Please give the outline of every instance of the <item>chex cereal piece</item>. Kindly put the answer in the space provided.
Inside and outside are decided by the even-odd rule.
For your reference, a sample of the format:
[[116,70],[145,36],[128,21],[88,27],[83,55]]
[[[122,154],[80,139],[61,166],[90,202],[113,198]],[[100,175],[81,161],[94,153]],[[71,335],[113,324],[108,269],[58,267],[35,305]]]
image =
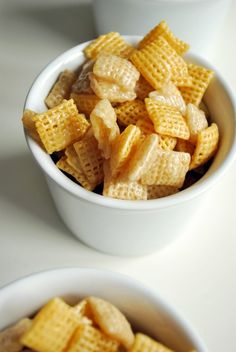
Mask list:
[[174,82],[170,82],[165,85],[158,91],[153,91],[149,93],[149,98],[165,103],[165,104],[177,107],[183,116],[184,115],[186,111],[186,105],[184,100],[180,92],[177,87],[172,83]]
[[86,189],[90,191],[92,191],[95,187],[95,185],[89,182],[83,172],[81,172],[78,170],[77,170],[68,163],[67,158],[66,156],[62,156],[56,164],[57,167],[61,170],[72,176],[72,177]]
[[135,181],[127,181],[121,180],[115,179],[117,180],[112,180],[109,182],[104,182],[103,195],[108,197],[125,200],[147,200],[147,186]]
[[94,60],[87,60],[82,66],[78,76],[71,88],[71,92],[73,93],[80,94],[92,94],[93,92],[90,86],[90,81],[89,77],[90,75],[93,71]]
[[134,341],[134,335],[130,325],[126,318],[119,309],[109,302],[100,298],[94,297],[89,297],[88,302],[92,311],[94,319],[97,324],[105,334],[120,343],[128,349],[131,347]]
[[140,136],[141,132],[139,128],[133,125],[130,125],[126,127],[126,128],[119,136],[115,142],[112,147],[111,157],[110,159],[111,173],[113,177],[117,176],[118,174],[131,157],[138,143]]
[[186,103],[186,104],[191,103],[196,105],[197,106],[199,105],[210,82],[213,77],[214,73],[213,71],[197,65],[195,64],[188,64],[188,70],[189,74],[192,78],[192,83],[190,86],[186,87],[179,87],[179,89]]
[[33,139],[39,143],[41,143],[41,141],[38,133],[36,129],[35,122],[33,119],[33,116],[34,118],[36,114],[37,115],[34,111],[27,109],[23,111],[22,122],[24,127],[27,131],[28,133]]
[[73,311],[73,308],[68,305],[62,300],[59,298],[53,298],[41,309],[33,319],[33,323],[30,329],[22,336],[21,341],[22,344],[39,352],[60,352],[64,351],[66,346],[79,323],[79,320],[77,316]]
[[163,135],[159,134],[159,142],[158,146],[160,149],[167,150],[173,150],[175,147],[177,142],[177,138],[165,135]]
[[119,127],[116,121],[116,114],[114,109],[108,99],[103,99],[98,102],[92,112],[91,111],[90,119],[92,126],[94,135],[98,142],[98,146],[101,151],[102,156],[106,159],[110,158],[112,144],[116,138],[120,134]]
[[193,104],[188,104],[187,107],[185,117],[190,133],[190,140],[192,143],[196,143],[198,132],[208,127],[208,122],[206,118],[205,113]]
[[138,99],[134,99],[136,100],[126,102],[115,107],[115,111],[117,116],[118,121],[124,126],[128,126],[130,124],[136,124],[137,120],[148,116],[146,108],[144,102]]
[[75,82],[76,78],[76,73],[70,70],[64,70],[60,75],[58,80],[53,86],[51,90],[45,100],[45,103],[48,108],[52,108],[56,106],[61,103],[63,99],[68,99],[72,85]]
[[135,90],[138,99],[143,100],[147,97],[150,92],[153,91],[153,88],[141,74],[140,77],[136,84]]
[[22,351],[23,346],[20,342],[20,339],[25,332],[28,331],[32,324],[32,320],[28,319],[29,318],[24,318],[18,322],[14,325],[0,332],[0,351],[3,352],[18,352]]
[[154,340],[148,336],[141,333],[137,333],[135,336],[135,340],[133,345],[129,351],[130,352],[175,352],[162,344]]
[[68,100],[63,100],[60,104],[53,108],[47,111],[40,114],[35,115],[33,118],[35,122],[36,128],[42,142],[47,152],[50,154],[56,151],[60,151],[77,140],[81,138],[86,132],[90,124],[88,122],[83,114],[79,114],[77,108],[72,99]]
[[188,44],[176,37],[170,29],[165,21],[161,21],[158,25],[153,28],[140,42],[138,47],[141,49],[146,45],[151,42],[158,38],[161,34],[171,46],[180,55],[184,55],[182,54],[186,53],[189,48],[189,44]]
[[142,176],[141,181],[143,184],[150,185],[165,185],[174,186],[178,188],[182,187],[187,172],[189,167],[191,156],[190,158],[190,154],[186,153],[179,152],[173,151],[167,151],[158,149],[156,158],[152,165],[149,169],[147,173]]
[[96,138],[88,133],[83,139],[75,143],[74,142],[74,147],[77,154],[83,171],[89,182],[96,185],[100,184],[103,180],[104,175],[103,174],[103,159],[100,152]]
[[178,138],[177,141],[175,148],[176,151],[189,153],[191,155],[193,154],[195,149],[195,145],[188,140],[185,140]]
[[101,99],[107,99],[111,102],[123,102],[133,100],[136,98],[136,93],[132,90],[124,90],[117,84],[111,83],[99,78],[92,74],[91,73],[90,78],[91,87],[95,94]]
[[87,118],[89,118],[92,111],[97,103],[99,102],[100,98],[99,98],[94,94],[85,94],[71,93],[70,98],[72,98],[74,101],[77,107],[79,112],[85,114]]
[[173,186],[159,185],[151,185],[147,186],[147,199],[155,199],[165,197],[176,193],[180,190],[178,188]]
[[91,59],[96,59],[99,54],[103,53],[107,53],[120,56],[127,57],[129,56],[129,54],[133,49],[133,48],[130,44],[126,43],[119,33],[115,32],[110,32],[108,33],[100,36],[87,46],[84,51],[86,56]]
[[218,126],[214,123],[212,123],[211,126],[203,130],[198,133],[197,141],[195,150],[191,160],[190,169],[193,169],[203,164],[209,160],[216,153],[219,139],[219,133]]
[[88,303],[87,300],[88,299],[82,299],[81,301],[74,306],[73,307],[74,311],[78,316],[82,324],[94,325],[93,324],[92,317],[92,313]]
[[177,108],[149,98],[146,98],[145,101],[146,106],[149,116],[153,123],[156,132],[162,134],[174,137],[185,139],[189,139],[190,133],[187,125],[185,120]]
[[136,83],[140,76],[140,73],[132,63],[126,59],[121,58],[117,56],[109,54],[101,54],[97,59],[93,67],[93,72],[95,76],[119,85],[122,89],[127,90],[134,90]]
[[84,324],[80,324],[76,330],[67,348],[66,347],[66,352],[118,352],[119,348],[119,343],[116,341],[111,339],[99,330],[94,327]]
[[158,142],[159,142],[157,134],[150,134],[138,145],[137,149],[132,157],[130,161],[127,169],[125,173],[128,176],[126,176],[129,181],[138,181],[144,173],[148,171],[151,166],[156,158],[158,149]]
[[141,74],[154,89],[158,89],[171,80],[171,71],[170,67],[166,61],[166,58],[161,56],[158,50],[155,42],[149,44],[141,50],[136,50],[131,54],[130,59],[131,61],[136,67]]

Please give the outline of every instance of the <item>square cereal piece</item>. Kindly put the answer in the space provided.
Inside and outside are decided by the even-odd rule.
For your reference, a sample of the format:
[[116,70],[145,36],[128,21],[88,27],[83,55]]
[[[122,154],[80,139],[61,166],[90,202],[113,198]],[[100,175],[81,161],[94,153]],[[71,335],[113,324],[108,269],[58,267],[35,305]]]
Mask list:
[[190,103],[189,103],[186,110],[185,119],[189,128],[190,134],[190,143],[191,141],[194,145],[195,144],[197,140],[197,136],[199,132],[208,127],[208,122],[206,118],[205,113],[196,106]]
[[171,69],[165,58],[162,57],[160,51],[159,51],[155,42],[152,42],[145,47],[141,50],[136,50],[131,54],[130,59],[135,66],[147,82],[155,89],[158,89],[171,80]]
[[76,80],[72,86],[71,91],[71,93],[80,94],[93,94],[93,92],[90,86],[90,81],[89,77],[92,72],[93,72],[94,60],[87,60],[82,66]]
[[110,159],[112,145],[114,141],[120,133],[119,127],[116,121],[116,114],[114,109],[108,99],[103,99],[98,102],[92,112],[91,111],[90,119],[92,126],[94,135],[98,142],[98,147],[101,151],[102,156],[106,159]]
[[133,48],[130,44],[126,43],[119,33],[117,32],[110,32],[108,33],[100,36],[89,44],[84,50],[86,56],[91,59],[96,59],[100,53],[107,53],[120,56],[123,57],[128,57]]
[[41,144],[41,141],[38,133],[36,129],[35,122],[33,119],[37,114],[34,111],[27,109],[23,111],[22,122],[24,127],[27,131],[28,134],[36,141]]
[[189,48],[189,44],[186,43],[175,36],[168,26],[166,22],[167,21],[161,21],[158,25],[153,28],[140,42],[138,47],[141,49],[146,45],[155,40],[161,35],[162,35],[172,48],[175,49],[178,54],[181,55],[185,54]]
[[136,94],[134,90],[123,90],[118,84],[112,83],[97,77],[93,74],[92,75],[91,73],[90,78],[91,87],[95,94],[101,99],[107,99],[111,102],[116,103],[121,103],[127,101],[133,100],[136,98]]
[[39,352],[45,352],[43,351],[54,352],[60,352],[64,351],[71,337],[79,323],[79,320],[77,316],[73,311],[73,308],[68,305],[62,300],[59,298],[53,298],[39,311],[33,320],[33,323],[30,329],[22,336],[21,341],[23,345],[28,347]]
[[151,185],[147,186],[147,199],[155,199],[165,197],[176,193],[180,190],[178,188],[173,186],[159,185]]
[[184,182],[185,176],[189,168],[190,160],[191,159],[190,154],[181,152],[171,151],[167,151],[158,149],[156,158],[152,165],[149,169],[146,174],[143,175],[141,179],[141,183],[145,185],[164,185],[173,186],[179,188],[181,188]]
[[101,54],[97,59],[93,67],[93,72],[95,76],[103,79],[106,81],[117,84],[124,90],[134,90],[136,83],[140,77],[140,73],[132,63],[126,59],[121,58],[117,56],[109,54]]
[[184,139],[189,139],[190,133],[187,125],[185,120],[177,108],[149,98],[146,98],[145,101],[146,107],[150,118],[154,124],[154,128],[156,132],[161,134]]
[[197,141],[195,150],[192,156],[191,164],[190,165],[190,169],[193,169],[205,163],[211,158],[214,156],[217,150],[219,139],[219,133],[218,126],[214,123],[212,123],[209,127],[203,130],[198,133]]
[[135,181],[133,182],[115,179],[108,182],[104,182],[103,195],[108,197],[125,200],[146,200],[147,198],[147,186]]
[[186,109],[186,105],[184,100],[180,92],[173,82],[170,82],[165,85],[159,90],[157,91],[153,91],[149,93],[149,98],[159,101],[171,106],[175,106],[179,110],[182,115],[185,115]]
[[138,99],[143,100],[147,97],[150,92],[153,91],[153,88],[141,74],[140,77],[136,84],[135,90]]
[[130,124],[136,124],[137,121],[141,118],[148,117],[148,115],[144,102],[138,99],[133,100],[125,102],[115,107],[115,110],[119,123],[124,126],[128,126]]
[[23,346],[20,342],[22,335],[28,331],[32,324],[32,320],[28,319],[29,318],[26,318],[22,319],[14,325],[0,332],[0,351],[3,352],[18,352],[22,351]]
[[112,147],[112,149],[110,161],[111,173],[112,177],[116,177],[122,170],[126,164],[133,154],[139,141],[140,135],[141,133],[139,128],[133,125],[129,125],[118,137]]
[[111,339],[99,330],[92,326],[87,324],[80,324],[77,328],[65,352],[119,352],[119,343],[112,339]]
[[103,159],[101,155],[101,152],[98,147],[98,143],[95,137],[88,130],[88,132],[83,139],[73,144],[76,152],[79,159],[80,164],[85,175],[88,180],[90,184],[96,185],[100,184],[103,180],[104,176],[103,169]]
[[69,97],[70,91],[72,86],[76,79],[76,73],[70,70],[64,70],[60,75],[57,82],[54,84],[51,90],[45,100],[45,103],[48,108],[52,108],[56,106],[61,103],[63,99],[68,99]]
[[131,347],[134,341],[134,335],[129,322],[123,314],[119,309],[109,302],[103,299],[96,297],[92,296],[87,298],[88,303],[93,315],[95,322],[104,333],[109,337],[117,341],[128,349]]
[[154,340],[148,336],[141,333],[137,333],[135,336],[135,340],[133,345],[129,352],[175,352],[162,344]]
[[69,145],[73,143],[77,140],[83,137],[90,125],[83,114],[79,114],[76,106],[74,103],[73,98],[69,100],[63,100],[60,104],[53,108],[47,111],[40,114],[34,116],[33,118],[35,122],[36,128],[42,142],[47,152],[50,154],[56,151],[61,151]]
[[200,103],[212,78],[213,78],[214,72],[211,70],[204,68],[204,67],[193,64],[188,64],[188,70],[189,74],[192,78],[192,82],[190,86],[183,87],[179,87],[179,89],[183,97],[186,104],[191,103],[197,106],[199,106]]
[[71,93],[70,98],[72,98],[74,101],[76,105],[79,112],[85,114],[87,118],[89,118],[92,111],[100,100],[95,94],[85,94]]

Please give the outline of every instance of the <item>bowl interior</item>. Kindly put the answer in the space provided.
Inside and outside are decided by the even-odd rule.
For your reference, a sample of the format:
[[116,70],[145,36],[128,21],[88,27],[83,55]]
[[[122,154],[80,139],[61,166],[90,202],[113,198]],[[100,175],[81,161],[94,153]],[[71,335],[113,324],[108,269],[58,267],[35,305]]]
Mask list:
[[186,352],[192,349],[202,352],[206,351],[203,346],[199,338],[192,329],[174,309],[161,299],[158,295],[153,293],[135,281],[125,276],[111,272],[92,269],[80,268],[67,268],[48,271],[33,275],[17,281],[0,290],[0,330],[14,323],[23,317],[30,316],[35,312],[52,297],[59,296],[63,297],[70,303],[75,303],[77,300],[90,295],[98,296],[110,301],[122,310],[132,324],[136,331],[141,331],[150,335],[166,344],[177,352]]

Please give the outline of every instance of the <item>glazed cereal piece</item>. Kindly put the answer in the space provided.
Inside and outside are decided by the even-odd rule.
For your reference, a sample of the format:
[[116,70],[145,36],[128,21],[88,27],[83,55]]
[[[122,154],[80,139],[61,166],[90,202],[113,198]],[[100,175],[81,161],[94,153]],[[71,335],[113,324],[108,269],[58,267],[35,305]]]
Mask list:
[[124,90],[133,91],[139,78],[140,74],[133,64],[127,60],[114,55],[105,54],[101,54],[97,59],[93,67],[93,72],[96,77],[104,79],[104,80],[118,85]]
[[136,97],[136,93],[132,90],[124,90],[117,84],[111,83],[97,77],[93,74],[91,74],[90,77],[90,81],[92,90],[93,90],[97,97],[101,99],[108,99],[110,102],[115,103],[121,103],[127,101],[134,100]]
[[90,86],[90,81],[89,77],[92,72],[93,72],[94,60],[88,60],[83,64],[78,76],[71,88],[71,93],[82,94],[93,94],[93,92]]
[[188,153],[191,155],[193,154],[195,149],[195,145],[188,140],[185,140],[178,138],[177,141],[175,148],[175,151],[183,152]]
[[41,352],[49,351],[52,352],[60,352],[64,351],[71,337],[79,323],[79,320],[76,314],[74,313],[73,308],[68,305],[62,300],[56,297],[49,301],[37,314],[33,319],[33,323],[30,329],[22,336],[21,341],[22,344],[36,351]]
[[148,336],[141,333],[137,333],[135,336],[135,340],[133,345],[129,351],[130,352],[174,352],[174,351],[168,348],[162,344],[154,340]]
[[110,159],[111,173],[112,177],[116,177],[117,176],[124,166],[129,160],[133,154],[138,144],[140,136],[141,133],[139,128],[133,125],[129,125],[119,136],[113,145]]
[[153,88],[146,80],[141,74],[140,77],[136,84],[135,90],[138,99],[143,100],[147,97],[150,92],[153,91]]
[[28,134],[36,141],[41,144],[41,141],[38,133],[36,129],[35,122],[33,119],[37,114],[34,111],[27,109],[23,112],[22,122],[24,127],[27,131]]
[[18,352],[22,351],[23,346],[20,342],[22,335],[28,331],[32,324],[31,320],[27,318],[24,318],[14,325],[0,332],[0,351],[3,352]]
[[95,187],[96,185],[90,183],[87,179],[83,171],[81,171],[78,169],[76,169],[68,163],[67,158],[66,156],[62,156],[56,164],[57,167],[61,170],[72,176],[78,183],[86,189],[90,191],[92,191]]
[[159,185],[150,185],[148,186],[147,187],[147,199],[156,199],[168,196],[174,194],[176,194],[179,190],[178,188],[173,186]]
[[136,100],[129,101],[119,105],[115,108],[115,110],[119,123],[124,126],[128,126],[130,124],[136,124],[137,120],[141,118],[148,117],[147,111],[144,102],[138,99],[134,99]]
[[176,137],[184,139],[189,139],[190,133],[187,125],[185,120],[177,108],[149,98],[146,98],[145,101],[146,106],[149,116],[153,123],[155,131],[158,133],[170,136],[172,137]]
[[169,65],[166,60],[166,57],[163,58],[160,54],[157,43],[153,42],[144,47],[142,50],[137,50],[132,53],[130,57],[131,62],[132,62],[144,78],[154,89],[158,89],[170,81],[171,77],[171,69]]
[[190,133],[190,141],[195,144],[197,140],[197,136],[199,132],[207,128],[208,126],[208,122],[206,118],[205,113],[193,104],[188,104],[187,107],[185,117]]
[[72,338],[67,347],[66,352],[119,352],[119,343],[116,341],[111,339],[99,330],[96,328],[87,324],[80,324],[77,328]]
[[116,121],[116,115],[115,111],[110,102],[106,99],[99,101],[96,105],[92,112],[91,111],[90,119],[92,126],[94,135],[98,142],[98,146],[101,151],[102,156],[106,159],[109,159],[111,154],[111,148],[114,141],[120,133],[119,128]]
[[179,89],[183,97],[186,104],[191,103],[197,106],[199,106],[200,103],[212,78],[213,78],[214,73],[213,71],[198,65],[194,64],[188,64],[188,70],[189,74],[192,78],[192,83],[190,86],[186,87],[179,87]]
[[74,147],[79,159],[80,164],[85,175],[88,180],[90,184],[96,185],[100,184],[103,180],[104,175],[103,172],[103,159],[100,151],[98,147],[98,143],[96,139],[93,135],[89,133],[89,130],[83,139],[75,143],[74,142]]
[[125,172],[126,177],[130,181],[136,181],[140,180],[141,176],[147,172],[152,165],[157,156],[158,146],[159,141],[158,136],[157,134],[150,134],[138,145],[137,149],[131,159]]
[[209,127],[199,132],[198,135],[195,150],[191,160],[190,169],[194,169],[203,164],[207,162],[210,158],[214,156],[217,150],[219,139],[219,133],[218,126],[214,123],[212,123]]
[[148,33],[144,37],[140,42],[138,46],[140,50],[141,49],[146,45],[153,41],[157,39],[160,35],[165,38],[165,39],[173,49],[175,49],[178,54],[181,55],[185,54],[188,50],[189,48],[189,44],[188,44],[176,37],[170,29],[165,21],[162,21],[156,26]]
[[85,49],[84,51],[86,56],[91,59],[96,59],[100,53],[107,53],[120,56],[123,57],[129,57],[130,53],[132,52],[133,48],[130,44],[126,43],[119,33],[115,32],[110,32],[108,33],[100,36],[89,44]]
[[85,114],[87,118],[89,118],[92,111],[100,100],[95,94],[85,94],[71,93],[70,97],[73,99],[76,105],[79,112]]
[[179,152],[173,151],[167,151],[158,149],[156,158],[152,165],[147,172],[147,173],[142,176],[141,181],[142,184],[151,185],[167,185],[176,187],[181,188],[184,182],[185,176],[189,168],[190,160],[191,159],[190,154],[186,153]]
[[77,108],[72,99],[68,100],[63,100],[60,104],[53,108],[47,111],[36,115],[32,117],[35,122],[36,129],[44,146],[46,150],[50,155],[53,152],[62,150],[79,139],[83,137],[90,125],[83,114],[79,114]]
[[100,298],[94,297],[89,297],[87,300],[92,312],[94,319],[96,323],[105,334],[111,338],[117,341],[121,344],[128,349],[131,347],[134,341],[134,335],[130,325],[126,318],[119,309],[109,302]]
[[51,90],[45,100],[45,103],[48,108],[52,108],[56,106],[61,103],[64,99],[68,99],[69,97],[72,86],[76,79],[76,73],[70,70],[64,70],[60,75],[58,80],[53,86]]
[[179,110],[182,115],[185,115],[186,109],[186,105],[184,100],[180,92],[176,86],[171,82],[170,82],[165,85],[158,91],[153,91],[149,93],[149,98],[159,101],[171,106],[175,106]]

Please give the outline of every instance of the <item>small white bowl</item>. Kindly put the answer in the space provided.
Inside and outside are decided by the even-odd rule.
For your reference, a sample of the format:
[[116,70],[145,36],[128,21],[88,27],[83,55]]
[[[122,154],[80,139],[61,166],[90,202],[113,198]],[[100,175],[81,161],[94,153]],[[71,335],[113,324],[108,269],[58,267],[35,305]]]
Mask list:
[[84,297],[91,295],[97,296],[109,300],[114,304],[125,314],[132,325],[138,331],[146,333],[172,348],[177,352],[186,352],[192,350],[199,352],[208,352],[199,336],[185,319],[168,303],[163,300],[158,294],[151,291],[136,281],[126,276],[120,274],[107,271],[85,268],[62,268],[43,272],[20,279],[0,289],[0,330],[16,322],[22,318],[33,314],[52,297],[59,296],[65,298],[68,303],[74,303]]
[[[198,207],[204,193],[218,181],[219,181],[232,162],[235,155],[236,147],[235,119],[236,109],[234,98],[228,86],[217,70],[213,68],[216,74],[206,93],[205,98],[213,121],[218,124],[220,132],[220,140],[219,149],[212,164],[206,174],[199,181],[189,188],[174,195],[155,200],[137,201],[118,200],[99,195],[82,188],[67,177],[56,167],[50,156],[46,154],[40,146],[26,134],[26,139],[33,156],[44,173],[57,209],[62,219],[67,226],[81,241],[98,250],[112,254],[129,256],[142,255],[156,251],[172,241],[181,233]],[[67,68],[75,69],[83,63],[84,59],[83,49],[87,46],[88,42],[70,49],[51,62],[39,75],[31,87],[26,100],[25,108],[39,112],[46,111],[44,100],[61,71]],[[189,55],[188,59],[206,67],[211,67],[208,63],[195,55]],[[140,38],[126,35],[125,39],[132,44],[136,44]]]

